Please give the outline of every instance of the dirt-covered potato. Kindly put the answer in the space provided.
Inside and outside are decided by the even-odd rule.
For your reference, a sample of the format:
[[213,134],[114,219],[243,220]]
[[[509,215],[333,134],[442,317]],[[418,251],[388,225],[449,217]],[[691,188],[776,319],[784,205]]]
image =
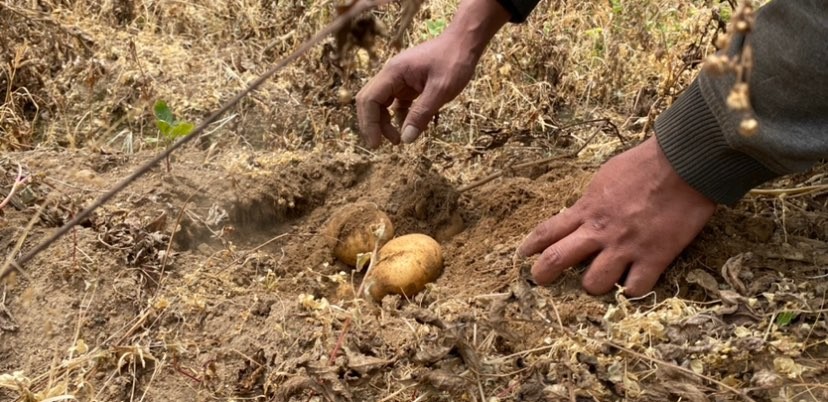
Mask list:
[[393,239],[380,249],[380,257],[375,266],[368,281],[368,291],[375,300],[380,301],[386,294],[398,294],[410,297],[423,290],[427,284],[434,281],[443,273],[443,261],[442,248],[436,240],[424,234],[410,234]]
[[346,205],[335,212],[329,220],[324,230],[324,234],[335,258],[351,267],[356,266],[357,254],[373,252],[377,238],[375,232],[384,223],[384,232],[380,240],[380,247],[394,236],[394,227],[388,216],[373,203],[361,202]]

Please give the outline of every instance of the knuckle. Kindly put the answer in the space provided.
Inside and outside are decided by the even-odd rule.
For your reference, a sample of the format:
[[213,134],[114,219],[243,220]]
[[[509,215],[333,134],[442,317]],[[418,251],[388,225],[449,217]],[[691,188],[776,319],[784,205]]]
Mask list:
[[608,229],[609,223],[607,217],[598,216],[594,217],[587,222],[587,227],[591,230],[597,232],[604,232]]
[[415,122],[415,125],[427,124],[430,116],[430,112],[422,106],[418,106],[414,105],[409,111],[407,117],[409,121]]
[[554,223],[549,220],[547,220],[536,227],[533,233],[533,238],[546,238],[553,234],[553,227]]
[[550,246],[541,254],[540,258],[543,264],[548,265],[554,265],[561,261],[563,254],[559,247],[554,246]]

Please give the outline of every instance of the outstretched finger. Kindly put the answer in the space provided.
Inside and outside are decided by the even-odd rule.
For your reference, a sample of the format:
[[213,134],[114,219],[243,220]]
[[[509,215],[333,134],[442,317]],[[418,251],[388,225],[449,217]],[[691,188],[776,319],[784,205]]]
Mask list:
[[380,105],[372,101],[366,102],[357,102],[357,110],[359,126],[361,135],[369,148],[377,148],[381,144],[382,130],[380,123],[382,119],[382,112],[385,110]]
[[627,296],[636,297],[645,295],[653,289],[661,275],[667,268],[670,263],[659,263],[655,261],[642,261],[636,263],[632,266],[624,284],[625,288],[625,293]]
[[577,264],[587,259],[601,249],[601,243],[587,235],[585,231],[576,231],[550,246],[543,251],[537,261],[534,263],[531,271],[533,279],[540,285],[548,285],[555,281],[564,270]]
[[522,243],[518,249],[519,255],[527,257],[541,252],[554,243],[562,239],[576,230],[582,223],[580,217],[574,209],[570,208],[537,225],[533,231]]
[[600,295],[605,294],[611,291],[619,281],[630,265],[630,260],[609,250],[605,250],[597,256],[590,265],[582,279],[582,287],[589,293],[593,295]]

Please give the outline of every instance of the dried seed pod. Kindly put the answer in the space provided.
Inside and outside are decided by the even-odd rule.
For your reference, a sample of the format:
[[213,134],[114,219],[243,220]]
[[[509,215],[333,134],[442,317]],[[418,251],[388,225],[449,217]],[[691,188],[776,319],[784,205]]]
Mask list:
[[742,120],[739,127],[739,131],[742,136],[749,137],[755,135],[758,130],[759,125],[757,120],[754,118],[747,118]]

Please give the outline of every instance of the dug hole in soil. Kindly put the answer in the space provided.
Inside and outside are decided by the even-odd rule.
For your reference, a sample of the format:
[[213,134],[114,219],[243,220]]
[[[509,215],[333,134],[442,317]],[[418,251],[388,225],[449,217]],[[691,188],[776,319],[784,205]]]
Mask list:
[[[731,379],[734,389],[765,386],[751,391],[755,398],[769,395],[791,379],[822,379],[826,367],[807,363],[823,357],[825,346],[808,345],[828,334],[824,319],[803,313],[785,326],[769,331],[769,312],[791,307],[821,309],[802,295],[824,295],[826,284],[802,279],[820,274],[826,261],[824,225],[795,212],[788,218],[801,223],[781,231],[775,220],[747,207],[723,210],[662,280],[654,295],[637,302],[619,296],[591,297],[580,291],[581,266],[569,271],[553,287],[537,288],[526,277],[528,262],[515,259],[515,247],[537,223],[575,202],[595,169],[566,161],[525,176],[506,177],[462,194],[425,158],[403,154],[369,157],[354,153],[232,154],[205,163],[205,152],[189,151],[174,159],[169,172],[159,167],[25,267],[26,271],[5,284],[0,305],[0,372],[20,385],[0,387],[0,400],[28,400],[21,390],[30,390],[34,401],[71,393],[80,400],[328,400],[673,400],[705,400],[715,393],[725,400],[743,399],[707,378]],[[356,202],[373,202],[389,215],[399,235],[424,232],[441,242],[445,259],[444,275],[412,300],[390,295],[379,305],[353,298],[363,276],[333,259],[323,226],[338,208]],[[46,206],[25,244],[30,247],[150,156],[40,151],[14,155],[36,179],[5,213],[0,246],[9,253],[39,204]],[[60,199],[45,199],[51,189],[60,189]],[[84,167],[72,173],[61,168],[66,164]],[[14,165],[6,159],[3,170],[13,171]]]

